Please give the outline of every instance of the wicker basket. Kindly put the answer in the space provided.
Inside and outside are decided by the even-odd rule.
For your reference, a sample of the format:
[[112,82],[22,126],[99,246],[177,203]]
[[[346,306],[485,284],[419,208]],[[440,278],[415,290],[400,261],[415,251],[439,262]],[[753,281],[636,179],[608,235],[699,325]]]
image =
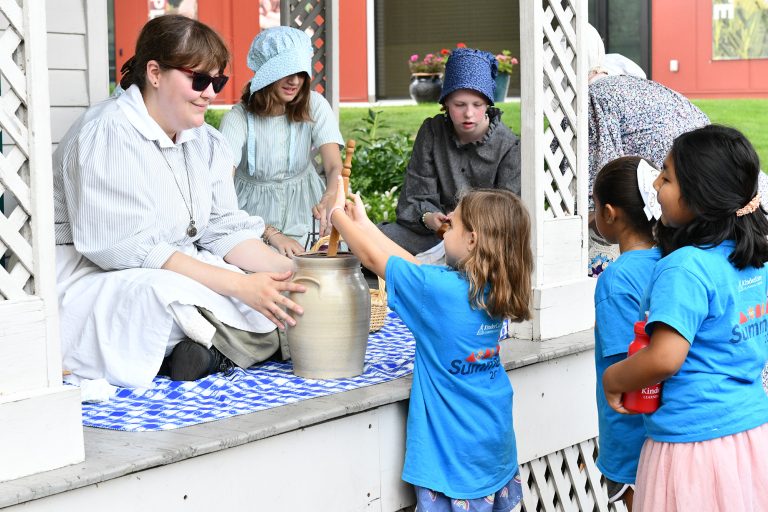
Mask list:
[[[385,284],[385,280],[378,276],[378,289],[369,289],[371,298],[371,311],[369,332],[373,333],[379,331],[383,326],[386,320],[387,314],[387,297]],[[330,236],[323,236],[312,247],[309,252],[318,252],[321,247],[328,244]]]
[[387,302],[387,297],[384,278],[378,277],[378,290],[370,289],[371,299],[371,315],[369,332],[376,332],[382,328],[386,320],[388,307]]

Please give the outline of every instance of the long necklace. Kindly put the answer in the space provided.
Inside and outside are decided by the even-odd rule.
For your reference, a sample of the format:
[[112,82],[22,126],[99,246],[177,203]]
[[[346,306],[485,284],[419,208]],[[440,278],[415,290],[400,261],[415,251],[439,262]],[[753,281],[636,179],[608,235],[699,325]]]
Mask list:
[[182,151],[184,159],[184,165],[187,177],[188,190],[189,194],[189,204],[188,204],[181,187],[176,177],[172,166],[159,146],[156,146],[166,163],[177,187],[187,210],[189,214],[189,225],[187,226],[186,233],[188,237],[192,238],[197,235],[198,231],[195,225],[193,205],[193,201],[191,191],[191,182],[187,162],[186,152],[182,144]]

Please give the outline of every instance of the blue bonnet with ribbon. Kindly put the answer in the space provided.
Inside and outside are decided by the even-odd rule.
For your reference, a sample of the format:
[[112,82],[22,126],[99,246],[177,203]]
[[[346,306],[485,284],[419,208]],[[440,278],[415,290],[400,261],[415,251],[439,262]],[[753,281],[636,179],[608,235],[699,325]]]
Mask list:
[[446,97],[456,90],[463,89],[473,90],[485,96],[490,105],[494,105],[495,78],[497,74],[498,65],[495,56],[488,52],[469,48],[458,48],[453,50],[447,61],[439,103],[444,103]]

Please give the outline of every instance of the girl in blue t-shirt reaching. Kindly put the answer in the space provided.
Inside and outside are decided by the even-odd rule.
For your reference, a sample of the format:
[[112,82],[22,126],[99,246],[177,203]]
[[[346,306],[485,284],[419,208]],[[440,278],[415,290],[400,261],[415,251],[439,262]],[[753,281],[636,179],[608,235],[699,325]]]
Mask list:
[[599,449],[596,464],[606,478],[610,503],[622,498],[631,511],[636,471],[641,448],[645,439],[645,430],[641,416],[622,415],[611,409],[606,401],[602,386],[602,374],[608,366],[626,359],[628,346],[633,337],[633,323],[641,318],[641,304],[654,267],[662,254],[654,247],[653,228],[661,212],[653,182],[659,172],[639,156],[626,156],[611,161],[600,170],[593,185],[596,227],[603,238],[611,244],[618,244],[621,255],[598,278],[594,297],[596,318],[595,327],[595,360],[597,383],[596,395],[599,425]]
[[386,279],[390,307],[399,314],[417,340],[408,418],[406,451],[403,479],[416,487],[417,511],[475,510],[500,512],[512,510],[522,498],[512,417],[512,389],[499,357],[499,335],[503,318],[519,321],[531,318],[529,304],[533,261],[530,245],[530,221],[527,211],[517,195],[501,189],[470,191],[463,196],[455,210],[448,215],[448,228],[444,236],[447,267],[420,265],[413,256],[386,237],[367,217],[359,195],[345,209],[343,188],[339,185],[336,203],[328,215],[353,252],[365,266]]
[[759,170],[758,157],[748,140],[735,129],[711,125],[678,136],[655,183],[662,214],[656,238],[664,256],[656,265],[651,280],[648,326],[650,345],[631,357],[606,369],[602,378],[607,401],[617,412],[626,412],[621,403],[622,392],[639,389],[663,381],[661,404],[656,412],[643,416],[648,436],[641,453],[636,482],[635,511],[764,510],[768,509],[768,401],[759,376],[768,356],[768,251],[768,223],[760,206],[757,182]]

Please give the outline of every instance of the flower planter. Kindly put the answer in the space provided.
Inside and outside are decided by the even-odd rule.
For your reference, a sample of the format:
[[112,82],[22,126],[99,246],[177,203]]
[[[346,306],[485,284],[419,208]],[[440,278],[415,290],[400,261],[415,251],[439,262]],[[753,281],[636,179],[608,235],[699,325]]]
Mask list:
[[507,95],[510,79],[510,75],[506,73],[498,73],[495,79],[495,83],[496,85],[494,95],[494,102],[497,103],[504,102]]
[[412,99],[418,103],[437,102],[440,97],[442,86],[442,75],[439,73],[412,73],[409,88],[409,92]]

